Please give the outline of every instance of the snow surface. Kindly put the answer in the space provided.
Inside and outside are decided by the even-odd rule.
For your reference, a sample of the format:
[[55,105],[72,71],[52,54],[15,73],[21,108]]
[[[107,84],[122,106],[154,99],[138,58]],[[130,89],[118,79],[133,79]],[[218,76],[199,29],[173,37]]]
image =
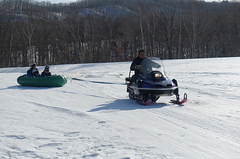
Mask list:
[[[126,90],[125,79],[128,75],[131,62],[63,65],[50,66],[52,74],[65,74],[68,78],[68,82],[65,86],[53,88],[27,87],[18,85],[16,78],[27,71],[29,67],[7,68],[0,68],[0,158],[117,158],[121,159],[152,158],[182,159],[186,158],[203,159],[236,159],[240,157],[240,80],[239,57],[236,58],[191,59],[185,60],[163,60],[166,72],[169,77],[177,79],[180,87],[180,98],[186,92],[188,96],[188,102],[183,105],[177,105],[168,102],[175,96],[162,97],[155,103],[145,106],[139,105],[133,100],[129,99]],[[71,80],[71,78],[77,78],[83,81]],[[38,66],[39,71],[43,70],[43,66]]]

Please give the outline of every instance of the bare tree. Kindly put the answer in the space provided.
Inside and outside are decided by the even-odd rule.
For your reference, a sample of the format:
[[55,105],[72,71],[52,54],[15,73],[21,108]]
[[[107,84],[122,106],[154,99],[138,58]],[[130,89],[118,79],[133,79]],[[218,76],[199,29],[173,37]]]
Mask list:
[[38,59],[37,55],[35,53],[34,46],[32,44],[32,40],[35,29],[34,20],[29,18],[29,21],[27,21],[23,20],[21,24],[23,26],[18,26],[20,27],[23,34],[27,39],[28,43],[27,44],[28,48],[27,52],[28,50],[28,58],[29,62],[37,61]]
[[199,36],[202,33],[204,33],[204,31],[208,25],[209,23],[207,18],[204,18],[207,16],[206,12],[202,12],[201,10],[201,6],[197,3],[196,2],[192,2],[187,14],[185,14],[183,23],[187,32],[189,41],[191,46],[191,49],[190,58],[194,58],[198,56],[196,54],[197,48],[197,44]]
[[168,56],[167,58],[172,59],[173,59],[174,55],[173,50],[173,43],[176,37],[176,33],[175,35],[176,29],[176,9],[174,8],[168,8],[168,10],[163,10],[159,12],[159,27],[158,27],[161,34],[164,38],[164,42],[166,47]]

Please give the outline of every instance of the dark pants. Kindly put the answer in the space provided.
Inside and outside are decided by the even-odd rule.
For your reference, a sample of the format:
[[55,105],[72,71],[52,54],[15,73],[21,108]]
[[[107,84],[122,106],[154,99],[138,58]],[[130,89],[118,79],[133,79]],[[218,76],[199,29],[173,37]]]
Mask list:
[[[173,93],[176,95],[177,101],[179,100],[179,92],[178,88],[176,89],[175,89]],[[172,81],[177,87],[178,85],[177,80],[173,79]]]
[[136,82],[137,78],[137,76],[135,75],[133,75],[130,82],[130,85],[135,82]]

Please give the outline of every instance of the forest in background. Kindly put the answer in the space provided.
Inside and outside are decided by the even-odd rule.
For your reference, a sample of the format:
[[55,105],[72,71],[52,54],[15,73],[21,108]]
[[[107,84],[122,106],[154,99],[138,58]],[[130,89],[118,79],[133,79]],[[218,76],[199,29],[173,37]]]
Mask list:
[[224,1],[219,3],[215,2],[209,3],[203,1],[191,0],[83,0],[72,3],[66,3],[52,4],[49,2],[37,2],[33,0],[1,0],[0,5],[0,67],[10,67],[29,66],[30,63],[35,62],[39,65],[71,64],[78,63],[115,62],[133,60],[140,49],[145,49],[147,56],[154,56],[164,59],[203,58],[240,56],[240,3],[236,1]]

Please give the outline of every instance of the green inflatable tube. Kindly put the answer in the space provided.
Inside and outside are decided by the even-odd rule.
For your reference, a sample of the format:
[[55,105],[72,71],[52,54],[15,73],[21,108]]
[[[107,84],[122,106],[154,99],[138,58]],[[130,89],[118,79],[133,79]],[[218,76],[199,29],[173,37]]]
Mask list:
[[21,85],[24,86],[28,86],[45,87],[61,87],[67,83],[67,80],[66,76],[62,75],[54,75],[46,77],[36,77],[32,76],[30,77],[26,75],[22,75],[17,78],[17,82]]

